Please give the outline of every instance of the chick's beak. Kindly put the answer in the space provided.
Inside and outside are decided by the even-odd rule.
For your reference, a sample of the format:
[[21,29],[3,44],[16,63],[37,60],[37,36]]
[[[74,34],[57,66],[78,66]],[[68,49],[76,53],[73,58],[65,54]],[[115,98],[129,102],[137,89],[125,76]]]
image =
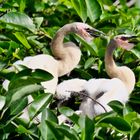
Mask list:
[[89,33],[89,34],[95,38],[98,37],[102,37],[100,38],[106,39],[106,36],[103,32],[93,28],[92,29],[88,28],[84,29],[87,30],[85,31]]

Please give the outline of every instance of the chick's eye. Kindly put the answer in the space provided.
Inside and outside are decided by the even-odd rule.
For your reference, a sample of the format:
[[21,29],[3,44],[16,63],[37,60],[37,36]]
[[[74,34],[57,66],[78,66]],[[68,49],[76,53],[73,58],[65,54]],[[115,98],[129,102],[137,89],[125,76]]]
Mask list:
[[122,36],[121,38],[123,41],[127,40],[127,37]]

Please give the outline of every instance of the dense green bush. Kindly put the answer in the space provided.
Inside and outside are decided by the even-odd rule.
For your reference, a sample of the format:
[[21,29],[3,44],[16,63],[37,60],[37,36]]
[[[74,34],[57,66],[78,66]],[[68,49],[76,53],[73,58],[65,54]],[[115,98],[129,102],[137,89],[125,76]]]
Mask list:
[[[129,102],[125,106],[121,103],[117,101],[113,101],[109,103],[113,110],[112,112],[102,114],[96,117],[92,120],[86,117],[76,115],[72,109],[65,107],[59,108],[59,112],[69,117],[73,122],[73,128],[65,125],[58,125],[57,115],[56,111],[49,108],[46,108],[49,103],[53,102],[52,94],[43,94],[44,92],[41,85],[39,83],[42,81],[49,80],[53,77],[48,73],[41,70],[37,70],[33,72],[29,69],[22,67],[23,70],[16,74],[14,72],[10,72],[7,68],[13,64],[14,62],[27,56],[31,56],[42,53],[51,55],[50,46],[51,40],[58,29],[65,24],[76,21],[85,22],[107,34],[110,37],[122,33],[140,36],[140,4],[139,0],[131,6],[127,6],[126,0],[120,0],[120,5],[115,5],[113,0],[45,0],[0,0],[0,78],[1,85],[0,88],[0,140],[11,139],[36,139],[47,140],[56,139],[61,140],[65,139],[80,140],[88,140],[93,139],[106,140],[110,139],[117,140],[123,139],[138,140],[140,139],[140,111],[139,107],[140,103],[140,42],[130,51],[120,51],[119,49],[115,51],[115,59],[118,64],[128,66],[134,71],[136,78],[136,83],[134,91],[131,94]],[[73,35],[68,35],[65,40],[72,40],[77,43],[82,45],[82,57],[78,67],[72,71],[69,76],[64,76],[59,79],[61,81],[74,77],[89,79],[95,77],[99,78],[103,77],[107,77],[104,67],[104,55],[107,44],[107,40],[99,38],[95,39],[91,44],[89,44],[77,36]],[[29,106],[29,114],[30,120],[29,122],[25,121],[19,117],[26,106]],[[5,91],[2,86],[2,82],[6,79],[10,79],[10,85],[8,91]],[[38,124],[34,124],[33,119],[42,111],[42,121]],[[28,104],[27,98],[31,93],[35,100],[30,104]],[[98,69],[92,69],[93,63]]]

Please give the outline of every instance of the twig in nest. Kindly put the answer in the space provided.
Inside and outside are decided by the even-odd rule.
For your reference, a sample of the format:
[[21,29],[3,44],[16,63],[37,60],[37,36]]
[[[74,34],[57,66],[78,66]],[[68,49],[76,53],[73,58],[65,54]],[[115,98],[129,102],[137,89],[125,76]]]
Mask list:
[[79,92],[71,91],[67,91],[70,92],[71,92],[71,96],[78,97],[82,97],[78,95],[82,95],[84,97],[90,98],[92,101],[98,104],[104,109],[105,113],[107,113],[107,111],[105,107],[95,99],[94,99],[88,95],[89,94],[85,91],[87,90],[83,90]]

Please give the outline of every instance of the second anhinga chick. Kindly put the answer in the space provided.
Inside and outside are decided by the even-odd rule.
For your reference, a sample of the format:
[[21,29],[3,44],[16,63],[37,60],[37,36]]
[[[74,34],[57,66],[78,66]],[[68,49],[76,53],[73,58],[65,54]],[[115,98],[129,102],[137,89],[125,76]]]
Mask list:
[[[117,100],[123,103],[127,102],[129,98],[129,94],[133,91],[135,83],[135,76],[132,70],[126,66],[117,66],[113,58],[113,52],[117,47],[121,47],[124,49],[129,50],[134,47],[134,43],[132,43],[132,39],[136,37],[133,36],[121,35],[119,35],[110,40],[110,41],[106,50],[105,57],[105,66],[107,74],[113,79],[107,79],[103,78],[99,79],[91,79],[88,81],[83,81],[83,79],[73,79],[65,81],[61,83],[57,86],[57,96],[60,97],[62,96],[69,99],[71,94],[66,91],[73,91],[79,92],[76,90],[80,89],[85,90],[88,95],[89,96],[97,101],[95,102],[89,98],[88,97],[81,102],[80,109],[81,110],[83,114],[87,115],[92,118],[94,116],[105,112],[104,108],[100,105],[101,103],[105,108],[108,111],[112,110],[111,109],[108,105],[109,102],[113,100]],[[100,103],[99,105],[97,102],[99,102]]]

